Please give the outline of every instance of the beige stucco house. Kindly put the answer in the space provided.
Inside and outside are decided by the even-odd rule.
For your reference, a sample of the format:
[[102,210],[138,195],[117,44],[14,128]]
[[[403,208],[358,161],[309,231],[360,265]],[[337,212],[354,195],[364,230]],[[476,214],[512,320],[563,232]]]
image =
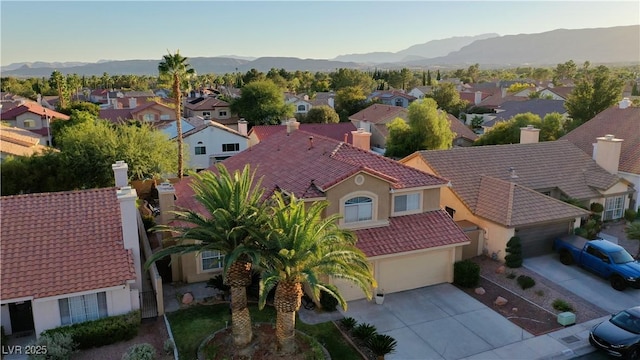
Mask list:
[[48,149],[56,150],[40,144],[40,136],[28,130],[12,127],[0,123],[0,163],[6,158],[12,156],[32,156],[30,155],[41,153]]
[[0,289],[1,323],[7,334],[34,335],[39,336],[42,331],[64,325],[77,323],[109,316],[124,314],[140,308],[139,294],[142,290],[141,264],[136,203],[136,191],[126,184],[127,165],[121,162],[114,165],[118,187],[64,192],[41,193],[0,197],[1,225],[1,284]]
[[40,143],[44,145],[51,145],[51,136],[50,123],[54,121],[63,120],[68,120],[69,116],[46,108],[32,101],[25,101],[23,104],[10,109],[4,112],[0,116],[0,120],[11,126],[27,130],[40,136]]
[[[462,230],[440,206],[442,189],[447,187],[448,181],[375,154],[369,151],[370,132],[352,131],[354,145],[300,130],[275,132],[249,149],[222,162],[230,171],[241,170],[247,163],[252,166],[266,191],[266,197],[276,191],[282,191],[308,202],[323,200],[330,202],[325,214],[341,214],[340,226],[354,231],[358,238],[357,246],[365,253],[372,265],[379,287],[388,293],[453,281],[453,263],[462,258],[463,246],[469,244],[469,239]],[[207,280],[221,272],[221,259],[224,254],[208,251],[200,254],[188,254],[172,258],[173,281],[195,282]],[[173,186],[165,183],[158,188],[162,213],[160,222],[172,221],[167,210],[177,207],[205,211],[194,198],[189,179],[185,178]],[[346,283],[336,282],[347,301],[361,298],[365,295],[358,289]]]
[[[483,253],[504,259],[506,242],[515,235],[521,238],[524,256],[536,256],[551,251],[553,239],[560,235],[569,233],[581,225],[581,219],[590,213],[559,199],[572,198],[587,206],[596,201],[604,205],[603,220],[620,219],[635,190],[629,182],[607,171],[605,166],[594,160],[568,141],[538,142],[539,130],[529,127],[522,129],[521,144],[487,146],[416,152],[400,161],[405,164],[432,174],[448,178],[452,187],[444,189],[440,204],[458,221],[467,221],[483,231],[484,235],[478,247],[478,254]],[[598,139],[598,151],[615,151],[616,140],[602,137]]]
[[235,128],[239,119],[231,114],[230,104],[225,101],[212,96],[205,97],[199,97],[192,99],[187,99],[184,105],[184,111],[185,117],[201,117],[207,120],[212,120],[227,126],[231,126]]

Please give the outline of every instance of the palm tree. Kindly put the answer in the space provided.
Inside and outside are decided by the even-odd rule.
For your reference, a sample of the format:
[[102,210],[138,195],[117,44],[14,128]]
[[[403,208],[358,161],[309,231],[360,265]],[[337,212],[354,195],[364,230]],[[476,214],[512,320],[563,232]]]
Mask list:
[[273,196],[273,212],[269,217],[269,232],[263,243],[264,249],[261,264],[263,269],[260,290],[259,307],[263,308],[270,291],[275,287],[276,331],[278,349],[285,354],[293,353],[295,349],[295,313],[299,310],[303,293],[303,284],[312,290],[314,299],[319,299],[320,291],[325,291],[328,295],[333,296],[344,309],[348,306],[336,287],[324,281],[330,277],[348,280],[359,286],[370,300],[372,295],[372,289],[375,285],[370,265],[365,256],[355,245],[356,239],[352,232],[338,228],[337,223],[339,215],[336,214],[323,219],[322,214],[328,205],[326,201],[314,203],[308,207],[303,201],[296,200],[294,196],[286,200],[279,192]]
[[225,254],[223,261],[223,274],[225,283],[231,287],[232,335],[236,346],[242,347],[248,344],[252,338],[251,320],[247,304],[246,287],[251,284],[251,273],[252,263],[258,264],[259,254],[256,246],[261,229],[265,229],[266,219],[263,207],[261,181],[254,181],[255,173],[250,171],[249,165],[245,166],[242,172],[236,171],[232,176],[223,165],[219,163],[217,175],[210,171],[204,171],[194,175],[191,186],[194,191],[194,197],[205,209],[207,213],[200,213],[192,209],[184,209],[172,213],[176,215],[175,226],[159,226],[154,230],[171,232],[178,244],[166,248],[156,253],[147,261],[146,266],[170,254],[200,253],[204,251],[214,250]]
[[177,174],[178,178],[183,178],[183,142],[181,118],[182,83],[190,77],[195,74],[195,70],[187,63],[187,58],[180,55],[178,49],[174,55],[170,53],[163,56],[163,61],[160,62],[158,66],[159,73],[161,78],[165,77],[165,80],[171,82],[173,95],[174,99],[177,130],[178,156],[178,170]]
[[[629,240],[635,240],[640,242],[640,221],[634,221],[634,222],[626,226],[625,231]],[[640,243],[639,245],[639,249],[636,255],[636,259],[640,260]]]

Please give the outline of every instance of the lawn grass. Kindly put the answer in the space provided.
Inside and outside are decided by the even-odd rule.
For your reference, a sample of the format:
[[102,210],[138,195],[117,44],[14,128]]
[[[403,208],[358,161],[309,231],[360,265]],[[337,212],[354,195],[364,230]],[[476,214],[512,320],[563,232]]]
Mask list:
[[[195,357],[198,347],[205,338],[216,331],[225,328],[225,321],[230,321],[229,304],[217,304],[215,305],[196,305],[167,314],[179,354],[180,359],[190,359]],[[348,359],[359,359],[360,355],[343,337],[331,322],[314,325],[305,324],[297,319],[295,328],[317,339],[329,352],[333,360]],[[250,305],[250,311],[253,322],[264,322],[271,323],[275,322],[275,310],[269,306],[259,311],[256,305]]]

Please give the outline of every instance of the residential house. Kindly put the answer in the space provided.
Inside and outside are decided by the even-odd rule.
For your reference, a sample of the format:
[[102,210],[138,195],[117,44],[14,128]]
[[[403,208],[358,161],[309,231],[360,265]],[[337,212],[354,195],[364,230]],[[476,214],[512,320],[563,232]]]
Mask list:
[[48,147],[40,144],[40,136],[27,130],[4,125],[0,125],[0,162],[10,156],[31,156],[31,155],[44,152]]
[[416,98],[417,99],[423,99],[429,94],[431,94],[432,90],[432,86],[417,86],[407,93],[407,94]]
[[574,87],[564,86],[560,87],[548,87],[543,89],[539,91],[539,98],[543,99],[562,100],[562,101],[567,100],[569,94],[573,91]]
[[355,126],[350,122],[344,123],[331,123],[327,124],[321,123],[305,123],[301,124],[294,119],[288,121],[283,125],[261,125],[253,126],[248,133],[250,147],[256,144],[270,136],[277,133],[299,129],[310,133],[333,139],[337,141],[342,141],[348,143],[352,143],[352,132],[357,130]]
[[[389,135],[387,124],[398,118],[408,121],[408,110],[404,108],[380,104],[373,104],[365,109],[349,117],[349,119],[355,127],[363,129],[372,133],[371,140],[372,147],[378,152],[383,154],[386,147],[386,140]],[[454,146],[469,146],[479,137],[463,123],[452,115],[447,113],[447,117],[449,121],[451,130],[456,134],[453,143]]]
[[[630,100],[625,98],[616,105],[601,112],[593,118],[567,134],[560,139],[569,141],[600,163],[602,167],[632,183],[636,191],[640,190],[640,108],[631,106]],[[614,156],[607,159],[607,152],[600,153],[600,138],[609,136],[610,134],[620,137],[622,141],[614,142],[617,148],[612,151]],[[637,191],[634,197],[630,202],[630,208],[637,209],[640,205]]]
[[483,92],[478,90],[478,91],[473,92],[467,91],[463,91],[459,92],[459,97],[460,95],[461,100],[466,101],[469,105],[479,106],[482,102],[484,100],[491,96],[491,93]]
[[0,120],[6,123],[10,126],[28,130],[39,135],[41,144],[51,145],[51,139],[50,122],[60,120],[69,120],[69,116],[46,108],[32,101],[28,101],[21,105],[0,113]]
[[[200,171],[241,152],[248,148],[249,139],[246,132],[247,126],[246,121],[242,121],[237,125],[241,130],[240,132],[211,120],[206,120],[200,117],[185,118],[182,125],[183,135],[183,141],[189,153],[188,158],[188,167],[197,171]],[[169,135],[170,139],[174,139],[177,135],[176,122],[173,121],[160,127],[160,129]]]
[[[1,227],[1,285],[0,290],[1,322],[7,334],[34,334],[38,336],[45,330],[109,316],[124,314],[140,308],[139,293],[142,289],[141,264],[138,236],[136,198],[136,191],[127,185],[110,188],[31,194],[0,197]],[[114,164],[117,185],[126,184],[126,164],[120,163]]]
[[331,92],[318,92],[314,94],[313,95],[310,99],[309,101],[310,101],[312,107],[317,106],[325,105],[331,107],[331,108],[335,108],[335,94],[332,90]]
[[141,104],[139,104],[139,98],[124,98],[120,99],[113,99],[114,103],[119,104],[126,102],[128,108],[101,109],[99,113],[99,118],[108,120],[115,124],[118,124],[129,121],[138,121],[146,123],[156,123],[169,120],[175,120],[175,110],[164,104],[153,101],[145,101]]
[[228,126],[236,126],[239,119],[237,116],[232,116],[230,104],[220,99],[213,97],[199,97],[194,99],[188,99],[184,105],[184,112],[186,117],[201,117],[207,120],[213,120],[221,124]]
[[367,102],[379,100],[383,104],[387,105],[400,107],[407,108],[411,102],[415,101],[417,98],[401,91],[395,90],[376,90],[369,95],[366,100]]
[[519,114],[530,113],[537,115],[542,119],[547,115],[553,113],[560,113],[565,119],[568,115],[567,111],[564,106],[564,101],[544,99],[529,99],[524,101],[506,101],[496,109],[496,114],[489,115],[489,120],[484,122],[482,126],[485,132],[492,128],[498,122],[506,121]]
[[306,115],[313,106],[310,99],[308,95],[303,95],[297,96],[289,93],[285,93],[285,105],[292,105],[294,110],[294,114],[299,115]]
[[[329,203],[326,214],[340,214],[339,226],[354,231],[357,236],[357,245],[365,254],[373,266],[373,274],[380,288],[388,294],[453,280],[453,263],[462,257],[463,246],[469,243],[469,239],[462,230],[440,206],[440,192],[449,184],[446,179],[425,173],[368,151],[370,134],[360,130],[352,132],[354,145],[339,141],[301,130],[281,131],[266,138],[249,149],[224,161],[224,165],[232,172],[250,165],[266,190],[265,198],[276,191],[292,194],[306,202],[325,200]],[[221,271],[221,259],[224,255],[214,251],[172,257],[173,281],[195,282],[208,280]],[[189,178],[185,178],[175,184],[173,191],[177,199],[174,204],[173,192],[163,190],[172,186],[165,184],[160,191],[160,205],[163,215],[176,206],[201,212],[206,211],[194,197]],[[365,297],[362,291],[348,283],[333,279],[347,301]],[[170,221],[169,217],[161,221]]]
[[629,182],[609,172],[577,147],[568,141],[538,142],[539,129],[528,127],[521,130],[521,144],[516,144],[459,148],[416,152],[400,161],[405,164],[435,175],[445,177],[451,181],[451,187],[444,189],[441,204],[456,221],[466,221],[484,231],[484,238],[478,248],[478,254],[483,253],[503,260],[507,241],[515,235],[521,239],[523,256],[528,257],[551,252],[554,237],[569,233],[581,225],[582,218],[590,214],[587,210],[569,204],[561,200],[566,198],[576,200],[586,207],[595,202],[604,204],[603,220],[621,218],[621,209],[627,207],[634,190]]

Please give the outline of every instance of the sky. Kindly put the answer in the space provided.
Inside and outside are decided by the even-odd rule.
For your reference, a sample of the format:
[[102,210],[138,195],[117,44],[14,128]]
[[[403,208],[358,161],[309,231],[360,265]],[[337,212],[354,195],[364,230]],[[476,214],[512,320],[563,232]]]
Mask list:
[[608,27],[640,24],[640,1],[627,1],[431,1],[427,0],[407,1],[110,1],[12,1],[0,0],[0,61],[2,66],[20,62],[44,61],[49,62],[149,59],[161,59],[165,54],[179,50],[182,55],[190,58],[230,55],[255,57],[268,56],[285,56],[302,58],[331,59],[339,55],[380,51],[396,52],[414,45],[455,36],[471,36],[486,33],[505,35],[543,32],[561,28],[570,29]]

